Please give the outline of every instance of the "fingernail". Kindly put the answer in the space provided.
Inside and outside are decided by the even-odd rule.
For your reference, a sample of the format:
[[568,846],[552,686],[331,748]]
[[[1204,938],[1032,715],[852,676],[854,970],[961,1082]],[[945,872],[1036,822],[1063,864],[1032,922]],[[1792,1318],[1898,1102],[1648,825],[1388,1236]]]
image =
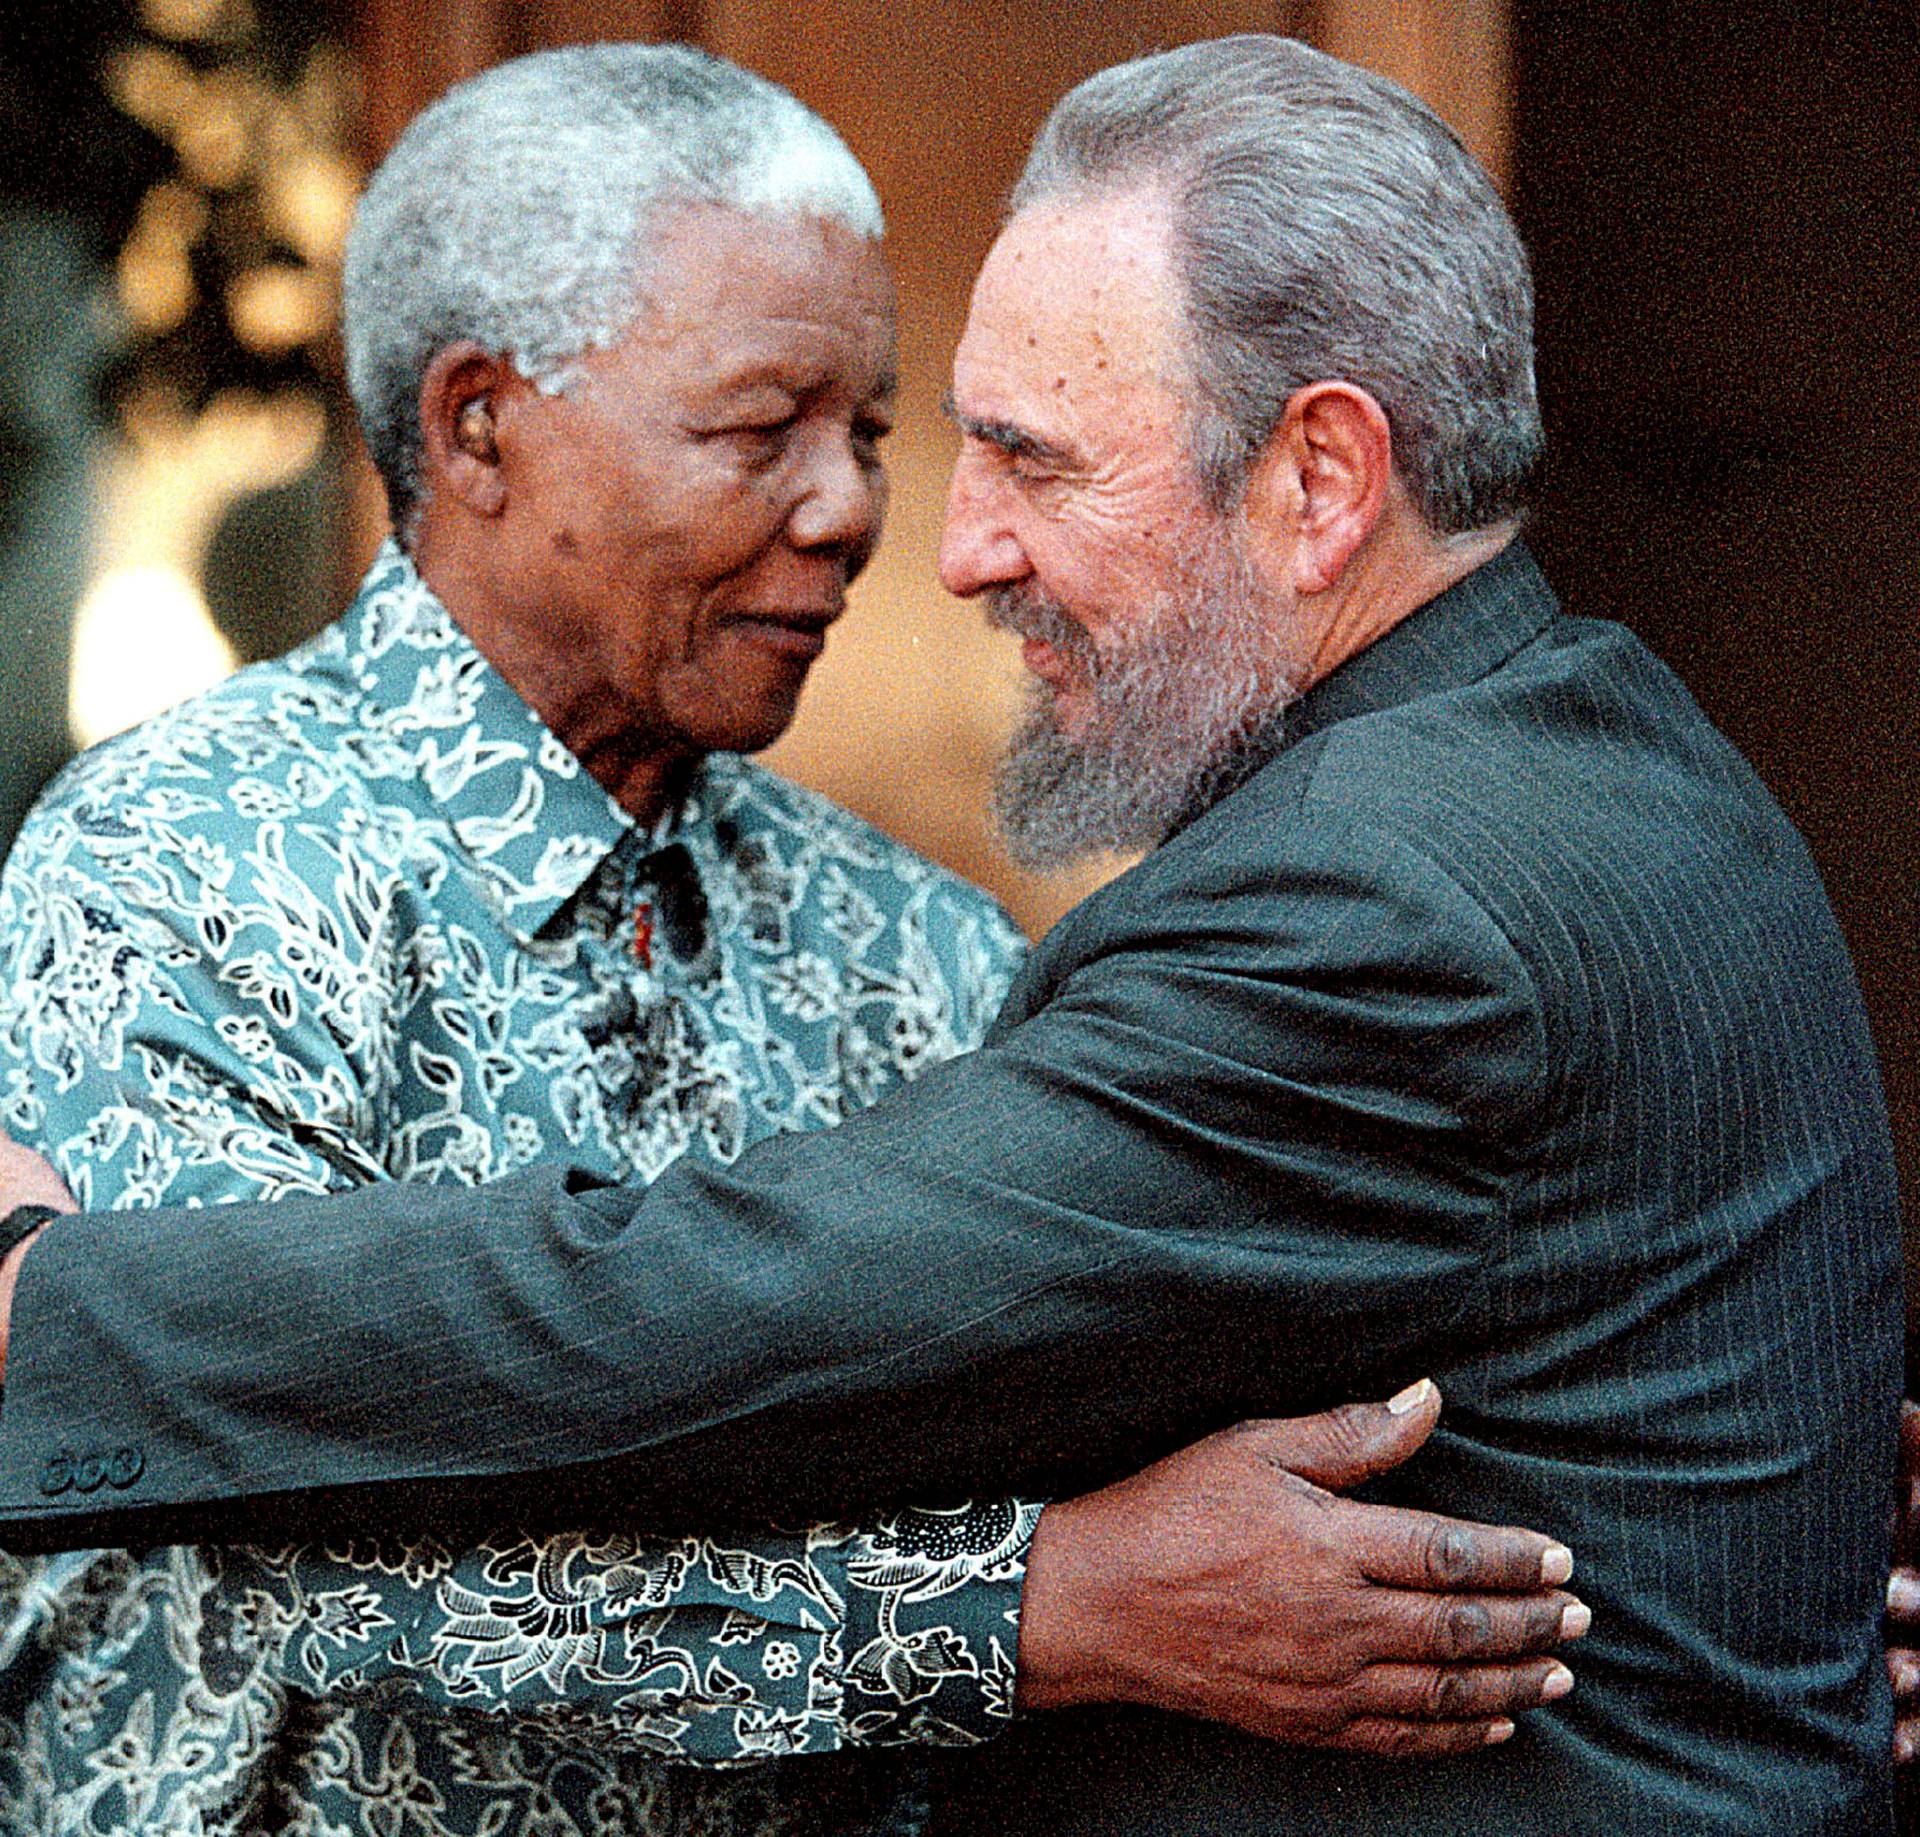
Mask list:
[[1898,1729],[1895,1734],[1893,1745],[1893,1755],[1897,1764],[1904,1764],[1912,1760],[1915,1752],[1915,1742],[1913,1736],[1904,1729]]
[[1431,1379],[1423,1378],[1398,1393],[1386,1403],[1388,1413],[1397,1417],[1411,1412],[1424,1402],[1432,1388]]
[[1494,1722],[1488,1727],[1485,1739],[1487,1745],[1496,1745],[1510,1739],[1515,1732],[1515,1724],[1509,1719],[1501,1719]]
[[1914,1692],[1920,1685],[1920,1665],[1909,1659],[1895,1659],[1890,1667],[1894,1689],[1904,1695]]
[[1893,1573],[1888,1583],[1887,1600],[1890,1610],[1901,1613],[1911,1613],[1920,1612],[1920,1580],[1916,1580],[1910,1571],[1900,1570]]
[[1589,1630],[1592,1619],[1591,1609],[1585,1603],[1575,1602],[1564,1609],[1560,1625],[1561,1638],[1570,1640],[1582,1637]]
[[1548,1668],[1540,1691],[1543,1701],[1554,1701],[1568,1694],[1574,1688],[1574,1676],[1569,1668],[1556,1662]]
[[1542,1557],[1540,1575],[1544,1585],[1557,1586],[1569,1581],[1573,1572],[1573,1553],[1565,1545],[1553,1544],[1548,1547]]

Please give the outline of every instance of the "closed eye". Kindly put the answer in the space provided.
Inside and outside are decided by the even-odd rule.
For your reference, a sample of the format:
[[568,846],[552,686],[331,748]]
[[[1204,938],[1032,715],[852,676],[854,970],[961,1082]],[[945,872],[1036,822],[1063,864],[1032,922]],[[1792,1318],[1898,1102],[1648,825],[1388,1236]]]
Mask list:
[[756,471],[769,469],[781,461],[787,452],[790,438],[798,418],[790,415],[779,418],[735,424],[707,431],[703,439],[720,443],[735,454],[746,468]]

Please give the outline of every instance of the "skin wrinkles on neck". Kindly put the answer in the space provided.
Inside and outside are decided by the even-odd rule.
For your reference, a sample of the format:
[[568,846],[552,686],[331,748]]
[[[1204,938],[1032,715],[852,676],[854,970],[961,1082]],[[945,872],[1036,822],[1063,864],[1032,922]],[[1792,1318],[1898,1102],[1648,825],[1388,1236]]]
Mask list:
[[1320,617],[1318,640],[1305,660],[1300,688],[1309,688],[1380,639],[1403,620],[1503,551],[1519,532],[1518,518],[1452,538],[1437,537],[1419,518],[1396,479],[1390,490],[1390,507],[1372,534],[1346,563],[1330,603]]

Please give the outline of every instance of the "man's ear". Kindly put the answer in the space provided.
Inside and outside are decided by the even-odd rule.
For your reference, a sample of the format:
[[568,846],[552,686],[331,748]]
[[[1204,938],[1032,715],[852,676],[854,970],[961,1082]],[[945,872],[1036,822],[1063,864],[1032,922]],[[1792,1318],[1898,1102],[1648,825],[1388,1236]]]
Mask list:
[[460,341],[441,350],[430,362],[422,379],[420,407],[422,433],[423,483],[428,497],[459,503],[475,516],[496,516],[506,503],[506,486],[500,458],[497,421],[517,389],[526,387],[508,360],[470,341]]
[[1281,560],[1295,593],[1310,594],[1331,589],[1380,521],[1392,481],[1392,434],[1386,413],[1371,393],[1343,381],[1324,381],[1297,390],[1250,472],[1244,503],[1246,523],[1261,547]]

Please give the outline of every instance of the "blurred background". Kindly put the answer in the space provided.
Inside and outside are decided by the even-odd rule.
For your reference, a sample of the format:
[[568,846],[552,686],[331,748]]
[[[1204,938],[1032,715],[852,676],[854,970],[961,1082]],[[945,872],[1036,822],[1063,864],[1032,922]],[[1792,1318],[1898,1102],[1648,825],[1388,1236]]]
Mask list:
[[991,887],[1037,932],[1112,865],[1072,879],[1021,876],[996,849],[981,813],[1017,670],[1011,646],[939,591],[931,571],[953,441],[937,407],[970,283],[1030,134],[1055,96],[1085,73],[1143,49],[1234,30],[1285,30],[1405,81],[1453,121],[1505,188],[1536,260],[1542,373],[1553,454],[1532,538],[1573,609],[1625,619],[1672,662],[1752,759],[1812,842],[1852,942],[1878,1030],[1911,1207],[1920,1185],[1920,814],[1914,733],[1920,658],[1920,51],[1913,0],[1817,5],[1751,0],[1610,6],[1548,0],[1048,0],[48,0],[10,0],[0,31],[0,842],[65,754],[300,638],[339,611],[383,530],[383,509],[344,405],[334,324],[340,247],[359,179],[412,113],[459,77],[538,45],[608,37],[680,38],[731,56],[781,81],[837,124],[880,186],[902,286],[905,391],[890,534],[773,761]]

